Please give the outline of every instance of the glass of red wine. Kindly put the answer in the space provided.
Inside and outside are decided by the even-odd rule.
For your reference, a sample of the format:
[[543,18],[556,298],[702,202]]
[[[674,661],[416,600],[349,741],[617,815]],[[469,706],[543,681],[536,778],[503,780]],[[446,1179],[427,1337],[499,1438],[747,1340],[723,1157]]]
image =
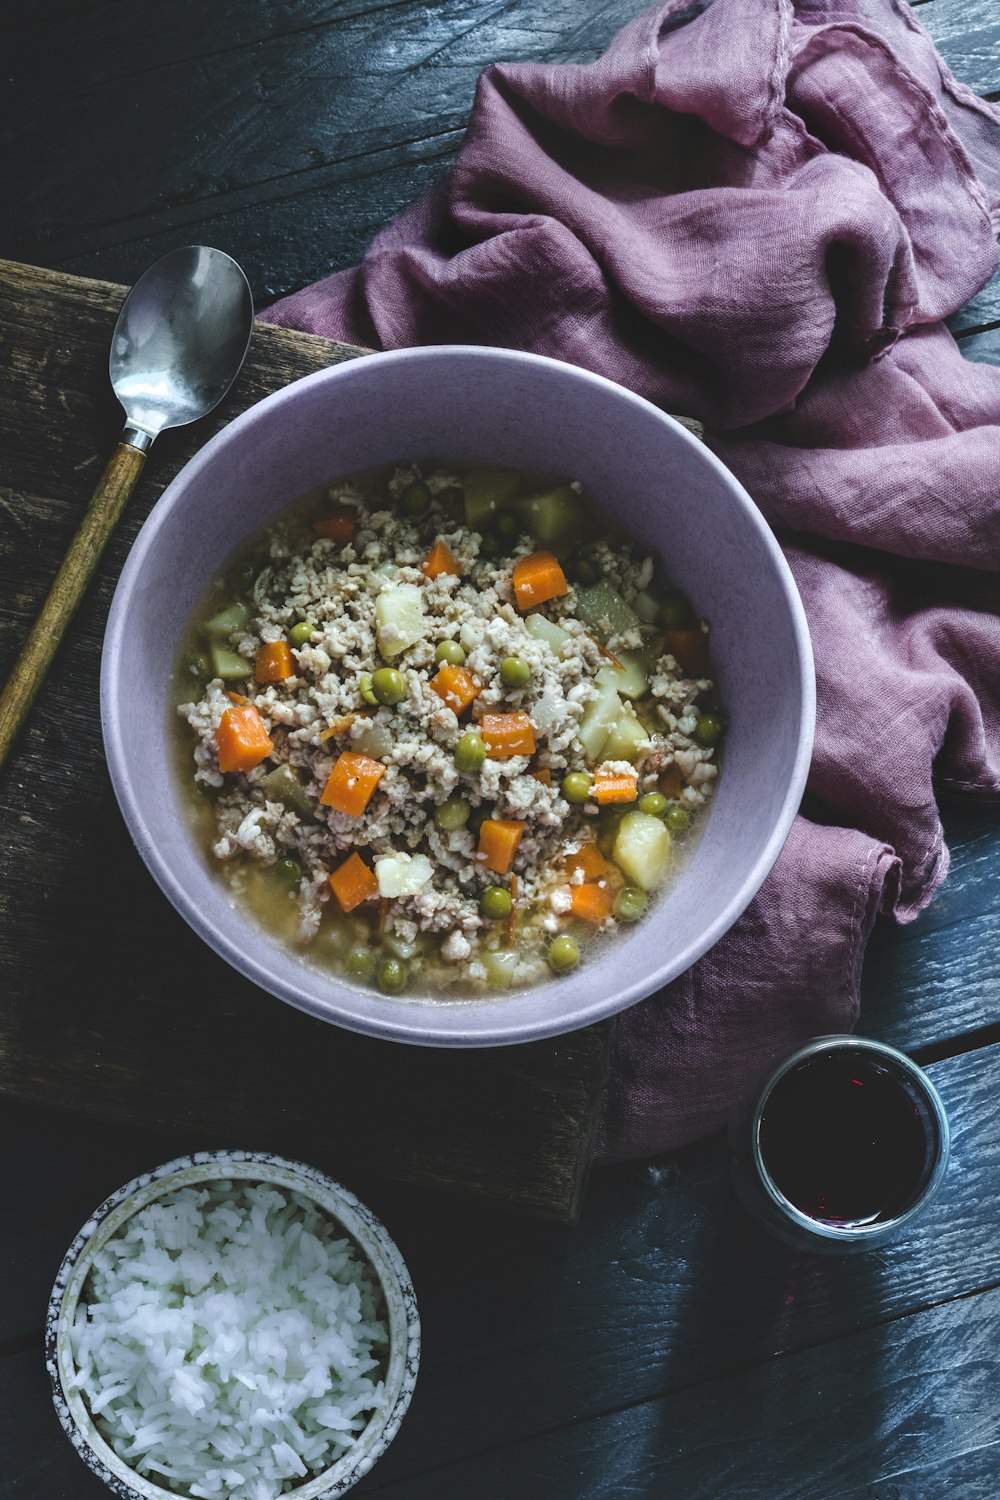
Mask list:
[[941,1099],[927,1075],[905,1055],[881,1043],[846,1035],[814,1038],[771,1070],[763,1085],[740,1110],[730,1130],[734,1183],[744,1204],[764,1226],[794,1247],[829,1252],[854,1252],[879,1246],[892,1237],[926,1205],[944,1177],[949,1153],[949,1126]]

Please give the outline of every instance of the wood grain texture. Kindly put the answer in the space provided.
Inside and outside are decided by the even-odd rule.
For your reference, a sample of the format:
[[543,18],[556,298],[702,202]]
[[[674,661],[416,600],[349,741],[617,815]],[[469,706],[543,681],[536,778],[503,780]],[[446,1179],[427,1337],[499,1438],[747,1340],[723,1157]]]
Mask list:
[[844,1500],[996,1500],[1000,1470],[1000,1440],[995,1440],[961,1453],[923,1464],[909,1465],[889,1476],[844,1492]]
[[[503,1484],[497,1500],[516,1494],[520,1471],[505,1469],[498,1454],[512,1442],[686,1391],[708,1391],[730,1371],[771,1365],[815,1347],[832,1348],[844,1332],[883,1326],[937,1302],[957,1306],[1000,1279],[995,1207],[1000,1189],[1000,1130],[993,1104],[1000,1079],[1000,1046],[934,1065],[931,1071],[949,1109],[954,1133],[953,1161],[941,1195],[900,1242],[866,1258],[830,1259],[788,1252],[764,1236],[734,1203],[723,1145],[714,1141],[664,1160],[597,1173],[580,1223],[572,1236],[527,1222],[518,1224],[441,1200],[430,1211],[427,1198],[366,1178],[362,1194],[388,1223],[414,1275],[426,1337],[421,1382],[403,1434],[377,1472],[379,1485],[435,1469],[444,1494],[467,1495],[461,1468],[450,1478],[440,1468],[488,1453]],[[58,1261],[74,1231],[100,1199],[135,1172],[188,1147],[189,1134],[122,1133],[89,1121],[67,1135],[57,1117],[0,1102],[0,1162],[9,1207],[0,1216],[0,1261],[11,1273],[0,1281],[0,1348],[19,1349],[38,1327]],[[719,1409],[713,1438],[721,1442],[727,1414]],[[0,1359],[0,1410],[9,1377]],[[643,1493],[660,1500],[653,1481]]]
[[953,73],[976,94],[989,98],[1000,97],[1000,14],[993,0],[933,0],[919,12],[920,23],[927,30]]
[[[166,482],[209,434],[261,396],[301,374],[364,352],[320,339],[259,326],[246,364],[230,396],[206,423],[162,436],[0,784],[0,815],[9,834],[0,849],[0,1092],[127,1121],[190,1126],[212,1142],[297,1151],[342,1171],[377,1165],[391,1176],[453,1189],[565,1221],[577,1213],[588,1169],[611,1035],[607,1024],[556,1042],[475,1054],[407,1048],[354,1037],[291,1010],[242,980],[197,939],[154,887],[128,840],[104,771],[98,716],[98,669],[103,626],[115,579],[139,526]],[[0,497],[5,523],[0,539],[0,677],[12,660],[55,571],[96,468],[121,417],[106,382],[107,348],[124,289],[8,265],[0,269]]]
[[962,1303],[935,1307],[884,1326],[842,1336],[837,1343],[752,1367],[713,1383],[535,1438],[448,1469],[393,1483],[378,1469],[362,1492],[395,1500],[439,1500],[443,1492],[486,1500],[550,1500],[554,1495],[584,1500],[626,1500],[665,1496],[678,1500],[840,1500],[866,1487],[884,1500],[908,1473],[911,1500],[926,1500],[924,1470],[964,1460],[972,1448],[997,1452],[1000,1374],[994,1353],[1000,1336],[1000,1291],[994,1290]]
[[[608,1487],[572,1486],[572,1470],[561,1470],[587,1420],[687,1392],[692,1411],[705,1399],[702,1432],[717,1462],[728,1441],[726,1371],[767,1369],[808,1349],[828,1347],[848,1330],[881,1326],[935,1302],[954,1306],[1000,1279],[995,1210],[1000,1139],[990,1106],[1000,1079],[1000,1048],[935,1065],[933,1075],[947,1101],[955,1129],[955,1152],[947,1188],[903,1242],[867,1258],[830,1259],[784,1252],[758,1230],[733,1203],[723,1150],[718,1142],[658,1163],[598,1176],[573,1241],[545,1248],[531,1230],[483,1265],[474,1250],[462,1251],[463,1271],[449,1269],[447,1286],[418,1279],[425,1323],[436,1335],[428,1347],[425,1388],[414,1401],[415,1431],[381,1464],[375,1489],[427,1469],[449,1494],[497,1496],[544,1495],[544,1474],[559,1497],[628,1496],[687,1495],[683,1487],[665,1489],[672,1444],[660,1435],[658,1465],[633,1471],[617,1440],[614,1416],[606,1419],[589,1447],[592,1458],[601,1452]],[[745,1499],[738,1477],[717,1466],[711,1474],[719,1493]],[[484,1309],[477,1347],[467,1348],[464,1333],[469,1306]],[[789,1454],[788,1471],[802,1482],[810,1471],[804,1446]],[[524,1463],[509,1448],[520,1436],[536,1435],[540,1445]],[[449,1464],[469,1449],[478,1450],[475,1469]],[[401,1492],[420,1500],[431,1485],[423,1479]],[[873,1368],[866,1389],[877,1401],[880,1370]],[[545,1450],[559,1456],[551,1469],[535,1462]],[[790,1482],[788,1500],[801,1500]],[[656,1423],[647,1430],[655,1448]]]
[[[5,173],[7,198],[14,207],[7,253],[79,271],[93,271],[97,253],[126,280],[155,253],[148,229],[225,244],[246,268],[259,300],[358,259],[374,231],[439,178],[460,144],[480,71],[495,59],[596,55],[635,9],[630,0],[619,0],[582,19],[573,0],[549,0],[544,16],[532,0],[503,4],[466,0],[340,9],[322,25],[323,8],[308,7],[304,25],[276,35],[256,3],[247,41],[234,47],[229,26],[233,5],[221,7],[212,37],[202,36],[202,9],[188,0],[170,7],[143,6],[149,65],[110,78],[77,59],[94,55],[94,31],[75,19],[80,48],[56,49],[62,63],[39,71],[50,19],[42,12],[22,13],[14,79],[20,107],[10,117]],[[147,152],[139,171],[131,145],[131,125],[138,116],[170,118],[170,130],[150,129]],[[86,150],[101,151],[103,171],[83,186],[71,163]],[[210,58],[171,49],[184,15]],[[167,32],[167,54],[161,59],[157,43],[161,25]],[[174,100],[185,99],[185,115],[178,127]],[[49,166],[43,175],[31,169],[40,156]]]
[[[11,78],[0,180],[10,212],[0,252],[74,272],[133,280],[151,260],[183,239],[219,244],[245,265],[258,301],[266,301],[358,260],[377,229],[441,178],[459,148],[480,71],[493,60],[562,62],[592,60],[636,12],[635,0],[613,0],[581,7],[576,0],[408,0],[283,3],[230,0],[208,7],[191,0],[134,0],[91,6],[67,2],[58,7],[56,28],[49,4],[20,8],[7,41]],[[991,0],[934,0],[919,7],[953,71],[975,87],[999,81],[984,30]],[[105,36],[143,35],[142,55],[104,46]],[[143,120],[144,152],[137,158],[131,143],[138,120]],[[89,153],[102,170],[80,173],[75,164]]]
[[42,685],[50,665],[145,463],[145,453],[121,441],[110,457],[38,615],[0,692],[0,769],[4,765],[13,744]]
[[960,346],[965,357],[973,361],[1000,365],[1000,327],[963,337]]
[[930,1047],[948,1035],[957,1037],[1000,1022],[1000,971],[991,956],[1000,948],[1000,914],[997,910],[995,876],[1000,852],[1000,837],[995,806],[949,806],[944,813],[945,837],[953,858],[948,877],[931,904],[913,923],[902,926],[880,919],[866,952],[861,985],[861,1028],[907,1051]]
[[987,327],[1000,324],[1000,272],[997,272],[986,286],[961,309],[948,320],[948,325],[959,339],[960,344],[964,344],[963,335],[968,335]]

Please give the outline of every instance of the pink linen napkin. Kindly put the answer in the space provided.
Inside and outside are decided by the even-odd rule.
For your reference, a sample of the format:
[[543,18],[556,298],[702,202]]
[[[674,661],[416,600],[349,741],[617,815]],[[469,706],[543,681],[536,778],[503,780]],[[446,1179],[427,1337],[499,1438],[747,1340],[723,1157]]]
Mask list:
[[477,342],[542,352],[605,374],[670,410],[702,418],[710,444],[746,486],[780,536],[806,606],[816,655],[819,723],[806,805],[770,878],[734,929],[686,975],[621,1018],[600,1150],[606,1161],[655,1152],[718,1128],[747,1076],[807,1035],[854,1025],[864,946],[878,912],[909,921],[926,905],[948,870],[936,792],[1000,795],[1000,625],[989,571],[1000,568],[1000,370],[965,362],[943,322],[993,274],[1000,214],[1000,114],[954,80],[903,0],[673,0],[637,16],[594,65],[494,65],[481,77],[466,143],[446,183],[380,233],[360,264],[285,299],[263,315],[269,321],[386,349],[435,342]]

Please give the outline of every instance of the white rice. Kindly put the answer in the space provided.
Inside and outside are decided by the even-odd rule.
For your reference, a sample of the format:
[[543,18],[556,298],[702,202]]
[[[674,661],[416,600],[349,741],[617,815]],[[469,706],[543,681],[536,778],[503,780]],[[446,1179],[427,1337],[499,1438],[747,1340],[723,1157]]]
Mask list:
[[386,1398],[380,1373],[388,1340],[372,1271],[337,1228],[308,1198],[266,1184],[220,1182],[176,1190],[139,1211],[97,1254],[70,1333],[78,1386],[105,1440],[132,1469],[181,1494],[205,1500],[270,1500],[328,1468],[348,1449]]

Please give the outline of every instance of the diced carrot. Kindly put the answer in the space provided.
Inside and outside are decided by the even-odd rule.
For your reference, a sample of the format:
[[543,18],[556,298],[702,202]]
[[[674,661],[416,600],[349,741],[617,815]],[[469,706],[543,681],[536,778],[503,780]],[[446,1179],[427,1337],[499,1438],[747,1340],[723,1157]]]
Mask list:
[[571,888],[571,907],[573,915],[597,926],[612,914],[614,897],[608,884],[586,883]]
[[597,882],[606,881],[613,873],[613,868],[600,851],[596,843],[590,842],[583,845],[579,851],[568,856],[564,862],[564,868],[569,876],[577,870],[582,871],[585,882]]
[[524,831],[525,823],[511,820],[485,819],[481,826],[477,858],[495,873],[504,874],[509,870]]
[[598,768],[593,780],[593,797],[600,806],[615,803],[627,803],[635,801],[637,797],[637,775],[634,771],[630,773],[617,773]]
[[263,722],[256,708],[250,705],[232,707],[223,713],[217,732],[216,740],[219,767],[222,772],[245,772],[256,766],[272,752],[274,747]]
[[552,785],[552,776],[550,768],[540,768],[530,773],[531,777],[546,785]]
[[374,873],[355,851],[327,878],[342,910],[347,914],[360,904],[377,899],[379,894],[378,882]]
[[328,538],[344,546],[353,541],[357,528],[357,516],[355,511],[349,507],[341,507],[328,516],[319,519],[313,523],[313,528],[318,536]]
[[378,783],[385,773],[386,765],[362,755],[346,751],[341,753],[331,772],[320,799],[322,804],[353,817],[361,817]]
[[533,726],[527,714],[518,712],[506,714],[484,713],[479,722],[478,727],[487,748],[488,755],[495,759],[507,759],[517,755],[531,755],[535,753],[536,745]]
[[557,559],[548,551],[538,551],[519,560],[513,570],[512,578],[518,608],[523,612],[548,600],[566,594],[568,587],[566,577]]
[[456,715],[460,715],[474,701],[480,690],[480,685],[463,667],[445,663],[441,667],[429,685],[442,700]]
[[690,629],[672,629],[664,632],[663,643],[664,652],[672,654],[684,672],[688,672],[697,677],[706,677],[710,670],[707,633],[697,628]]
[[460,576],[460,569],[458,563],[449,549],[442,541],[437,540],[422,564],[420,569],[428,579],[433,579],[442,574],[448,574]]
[[226,690],[226,696],[233,704],[240,705],[247,705],[251,701],[246,696],[230,690]]
[[289,644],[283,640],[263,644],[256,650],[255,661],[255,676],[257,681],[261,683],[277,682],[295,676],[297,668]]
[[670,799],[675,799],[680,796],[683,786],[682,776],[679,768],[676,763],[671,763],[661,773],[658,779],[658,788],[663,795]]

